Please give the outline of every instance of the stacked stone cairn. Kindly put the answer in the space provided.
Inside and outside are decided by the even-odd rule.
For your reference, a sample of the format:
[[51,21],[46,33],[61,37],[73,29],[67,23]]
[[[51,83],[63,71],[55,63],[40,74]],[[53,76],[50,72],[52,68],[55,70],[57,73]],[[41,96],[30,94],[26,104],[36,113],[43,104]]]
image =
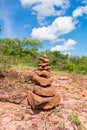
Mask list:
[[33,91],[29,91],[28,96],[28,101],[29,105],[33,108],[31,109],[38,109],[36,108],[40,109],[47,110],[52,108],[58,105],[60,101],[60,96],[58,95],[56,95],[56,91],[54,86],[52,86],[53,79],[52,78],[52,73],[50,71],[51,67],[50,66],[50,62],[47,56],[45,54],[44,56],[39,58],[40,65],[39,63],[38,68],[34,73],[33,76],[34,87],[33,85]]

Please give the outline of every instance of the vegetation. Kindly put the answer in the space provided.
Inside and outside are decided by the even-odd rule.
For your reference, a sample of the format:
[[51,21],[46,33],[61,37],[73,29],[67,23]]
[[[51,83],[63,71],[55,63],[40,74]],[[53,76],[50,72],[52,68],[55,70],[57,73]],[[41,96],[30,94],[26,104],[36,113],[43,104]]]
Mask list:
[[[37,66],[38,62],[38,57],[44,54],[45,54],[49,57],[52,67],[53,70],[58,70],[65,71],[70,73],[71,72],[81,74],[87,74],[87,56],[77,57],[79,56],[74,56],[70,57],[67,53],[67,55],[62,54],[58,51],[53,51],[47,50],[43,52],[39,52],[38,49],[42,47],[42,42],[39,41],[34,39],[25,38],[22,40],[21,40],[18,38],[11,39],[9,38],[1,38],[0,41],[0,69],[6,69],[15,65],[19,65],[20,64],[24,66]],[[2,31],[1,29],[0,31]]]
[[81,125],[81,122],[78,117],[77,113],[73,112],[72,112],[69,118],[69,120],[76,124],[77,126]]
[[79,56],[71,56],[71,58],[68,54],[66,55],[62,54],[58,51],[50,52],[52,51],[46,51],[43,53],[47,54],[50,59],[52,67],[54,70],[61,70],[66,71],[70,73],[71,71],[71,73],[74,72],[72,73],[85,74],[86,76],[87,72],[87,56],[77,57]]
[[71,122],[75,124],[78,128],[78,130],[86,130],[82,123],[79,119],[78,114],[75,112],[73,110],[70,114],[69,119]]

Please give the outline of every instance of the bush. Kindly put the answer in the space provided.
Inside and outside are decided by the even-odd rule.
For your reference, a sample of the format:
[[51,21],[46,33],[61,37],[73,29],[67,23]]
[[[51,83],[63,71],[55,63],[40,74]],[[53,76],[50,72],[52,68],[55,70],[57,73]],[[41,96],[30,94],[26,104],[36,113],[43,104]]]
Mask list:
[[82,74],[87,74],[87,66],[84,64],[78,64],[77,69],[77,73]]

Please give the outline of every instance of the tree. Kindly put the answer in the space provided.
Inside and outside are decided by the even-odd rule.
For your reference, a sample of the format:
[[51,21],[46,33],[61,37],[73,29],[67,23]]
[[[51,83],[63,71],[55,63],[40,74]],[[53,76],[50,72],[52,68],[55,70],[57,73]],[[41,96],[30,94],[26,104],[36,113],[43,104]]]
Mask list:
[[1,44],[1,49],[0,49],[2,53],[2,54],[7,55],[11,55],[15,56],[16,55],[20,55],[22,51],[21,40],[17,38],[12,39],[8,38],[3,38],[5,39],[1,39],[0,46]]
[[26,49],[26,48],[29,49],[34,50],[38,50],[38,48],[42,47],[42,42],[38,40],[34,39],[24,38],[23,42],[22,40],[23,48]]

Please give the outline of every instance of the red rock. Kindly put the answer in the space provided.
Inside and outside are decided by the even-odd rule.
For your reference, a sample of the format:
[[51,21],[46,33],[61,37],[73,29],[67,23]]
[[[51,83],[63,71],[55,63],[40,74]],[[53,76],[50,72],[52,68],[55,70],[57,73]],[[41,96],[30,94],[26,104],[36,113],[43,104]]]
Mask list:
[[47,87],[45,86],[50,86],[52,82],[52,78],[48,78],[40,77],[39,76],[35,74],[33,77],[33,81],[37,84],[41,86]]
[[37,75],[42,77],[49,78],[52,76],[52,73],[48,71],[44,70],[42,71],[36,71],[36,73]]
[[46,103],[43,107],[44,110],[50,109],[58,105],[59,105],[60,101],[60,97],[61,96],[58,95],[54,96],[50,101],[49,99],[48,103]]
[[42,97],[35,94],[31,91],[28,91],[27,94],[28,99],[29,103],[32,107],[33,108],[35,108],[35,105],[39,105],[43,103],[48,102],[48,100],[51,100],[53,98],[51,97],[46,98],[48,97]]
[[41,57],[38,59],[42,62],[47,63],[49,62],[49,59],[48,58]]
[[43,70],[45,69],[41,66],[38,66],[38,70]]
[[37,85],[36,84],[33,88],[34,93],[42,96],[50,96],[48,97],[53,96],[55,95],[55,87],[54,86],[43,88],[45,87],[41,87]]
[[31,109],[35,109],[35,104],[34,97],[32,91],[28,91],[27,94],[27,98],[28,104],[33,108]]
[[49,71],[51,68],[50,66],[46,66],[44,67],[40,66],[39,65],[38,70],[44,71],[43,70]]
[[42,65],[38,66],[38,70],[44,70],[49,71],[49,69],[51,69],[50,65],[48,66],[40,66]]
[[48,58],[47,55],[43,55],[44,58]]
[[27,95],[28,97],[28,102],[32,108],[33,109],[37,108],[46,110],[49,109],[50,109],[58,105],[60,101],[60,97],[59,96],[49,97],[42,97],[37,95],[30,91],[29,90]]
[[49,63],[42,63],[37,66],[39,66],[46,67],[44,66],[49,66]]
[[45,70],[50,71],[48,70],[52,68],[49,66],[45,66],[44,69]]

